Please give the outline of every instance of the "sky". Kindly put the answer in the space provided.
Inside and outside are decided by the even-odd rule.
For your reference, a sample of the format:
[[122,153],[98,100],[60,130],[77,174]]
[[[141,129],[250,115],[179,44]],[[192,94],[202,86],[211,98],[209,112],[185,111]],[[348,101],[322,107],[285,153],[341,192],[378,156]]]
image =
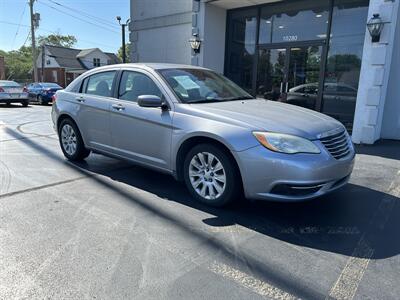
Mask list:
[[[121,45],[121,29],[115,16],[122,16],[122,21],[126,21],[130,16],[130,0],[36,0],[34,4],[34,12],[40,13],[41,20],[39,27],[36,31],[36,36],[41,35],[47,35],[55,32],[59,32],[64,35],[74,35],[78,41],[74,48],[99,48],[107,52],[112,52],[116,53]],[[0,0],[0,49],[7,51],[18,49],[25,43],[29,45],[28,35],[30,31],[30,14],[28,0]],[[126,40],[129,41],[129,33],[126,29]]]

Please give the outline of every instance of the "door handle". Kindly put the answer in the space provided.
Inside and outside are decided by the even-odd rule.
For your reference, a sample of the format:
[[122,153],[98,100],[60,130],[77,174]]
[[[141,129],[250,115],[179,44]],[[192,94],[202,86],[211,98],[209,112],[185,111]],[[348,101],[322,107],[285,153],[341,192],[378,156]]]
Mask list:
[[81,103],[86,101],[85,100],[83,97],[76,97],[76,99],[75,97],[76,101],[81,102]]
[[124,110],[125,110],[125,107],[121,104],[113,104],[112,107],[114,109],[119,110],[117,111]]

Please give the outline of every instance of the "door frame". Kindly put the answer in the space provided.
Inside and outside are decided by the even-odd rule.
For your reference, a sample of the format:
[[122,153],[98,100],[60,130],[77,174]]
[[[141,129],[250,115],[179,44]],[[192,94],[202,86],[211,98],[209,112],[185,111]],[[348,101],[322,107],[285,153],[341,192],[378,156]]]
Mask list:
[[253,69],[253,74],[252,91],[254,95],[256,95],[257,83],[258,68],[259,60],[259,51],[262,49],[268,50],[275,49],[285,49],[286,51],[285,64],[284,85],[286,85],[288,81],[288,76],[290,60],[290,48],[297,48],[315,46],[322,47],[319,77],[318,84],[318,93],[316,102],[314,110],[321,111],[322,105],[323,91],[324,79],[328,47],[327,46],[327,39],[322,40],[299,41],[293,42],[274,43],[266,44],[258,44],[256,47],[254,68]]

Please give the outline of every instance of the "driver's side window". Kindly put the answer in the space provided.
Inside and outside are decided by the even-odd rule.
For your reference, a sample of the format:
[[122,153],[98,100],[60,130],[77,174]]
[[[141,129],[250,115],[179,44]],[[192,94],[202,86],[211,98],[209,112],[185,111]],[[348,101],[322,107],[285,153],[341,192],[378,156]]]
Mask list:
[[132,71],[124,71],[122,74],[119,87],[118,96],[119,99],[135,102],[137,102],[138,97],[142,95],[154,95],[162,98],[162,93],[152,79],[145,75],[141,73]]

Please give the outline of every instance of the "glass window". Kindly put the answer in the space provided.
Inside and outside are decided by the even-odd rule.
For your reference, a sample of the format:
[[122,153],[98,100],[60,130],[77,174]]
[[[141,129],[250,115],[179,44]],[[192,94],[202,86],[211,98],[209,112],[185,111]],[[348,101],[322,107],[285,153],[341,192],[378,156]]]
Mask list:
[[329,1],[327,0],[318,1],[318,4],[313,1],[298,1],[293,3],[287,4],[268,5],[261,10],[259,41],[260,44],[274,43],[291,42],[311,40],[326,39],[327,28],[329,13]]
[[225,74],[232,80],[248,91],[251,91],[253,78],[253,64],[255,55],[257,18],[257,9],[249,9],[242,11],[231,11],[228,15],[228,34],[227,57],[226,69]]
[[185,103],[193,103],[226,101],[233,100],[251,99],[254,98],[238,86],[226,78],[212,71],[197,69],[165,69],[158,72],[163,76],[180,100]]
[[100,59],[98,58],[93,58],[93,66],[95,67],[99,67],[100,65]]
[[326,69],[322,111],[327,114],[336,118],[346,125],[347,129],[351,129],[353,121],[361,66],[363,47],[365,35],[369,0],[335,0],[332,21],[331,39],[329,46]]
[[162,93],[155,83],[147,76],[141,73],[128,71],[124,71],[121,78],[119,89],[119,99],[127,100],[136,102],[138,97],[142,95],[153,95],[157,96],[161,98],[162,97]]
[[107,97],[110,97],[113,83],[116,72],[117,71],[111,71],[107,72],[104,72],[95,74],[86,79],[85,78],[86,83],[84,83],[86,93],[89,94]]

